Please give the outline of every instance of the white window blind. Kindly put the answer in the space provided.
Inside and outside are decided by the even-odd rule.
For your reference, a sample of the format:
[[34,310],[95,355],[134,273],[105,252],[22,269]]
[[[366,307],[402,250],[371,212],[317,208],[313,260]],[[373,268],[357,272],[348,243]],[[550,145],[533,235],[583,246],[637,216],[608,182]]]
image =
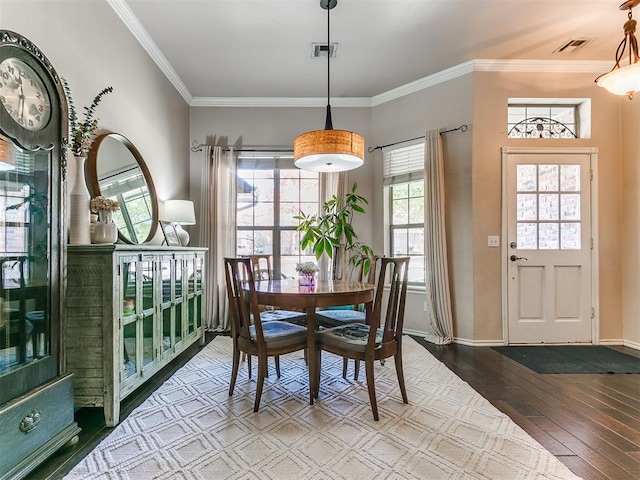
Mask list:
[[383,165],[384,185],[389,185],[407,182],[424,178],[424,142],[419,143],[386,151],[383,155]]

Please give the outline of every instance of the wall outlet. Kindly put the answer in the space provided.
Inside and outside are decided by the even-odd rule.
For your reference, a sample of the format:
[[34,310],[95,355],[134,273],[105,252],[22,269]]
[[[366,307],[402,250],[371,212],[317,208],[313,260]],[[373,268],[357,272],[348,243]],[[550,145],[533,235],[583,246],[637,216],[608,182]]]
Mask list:
[[499,247],[500,245],[500,237],[498,236],[488,236],[488,247]]

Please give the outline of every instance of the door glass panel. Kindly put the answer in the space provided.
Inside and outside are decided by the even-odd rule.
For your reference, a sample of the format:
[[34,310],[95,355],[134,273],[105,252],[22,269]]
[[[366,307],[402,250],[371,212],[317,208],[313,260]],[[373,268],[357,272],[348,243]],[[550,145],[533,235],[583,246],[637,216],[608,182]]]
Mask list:
[[162,349],[163,353],[168,351],[172,348],[171,337],[171,308],[167,308],[162,311]]
[[580,220],[580,194],[561,194],[561,220]]
[[170,302],[171,298],[171,260],[163,256],[160,267],[161,268],[162,286],[162,303]]
[[559,214],[558,210],[559,206],[559,198],[558,194],[539,194],[539,215],[538,219],[546,221],[551,220],[559,220]]
[[123,373],[125,379],[136,374],[137,370],[136,353],[137,340],[136,337],[136,321],[125,325],[123,329],[123,359],[122,357],[123,365]]
[[533,191],[537,190],[537,165],[528,165],[522,164],[517,166],[517,191]]
[[537,194],[517,194],[517,221],[537,220]]
[[182,303],[175,305],[174,331],[175,344],[177,344],[182,341]]
[[148,315],[143,318],[143,353],[142,351],[143,359],[143,368],[147,365],[152,362],[154,358],[153,325],[154,315]]
[[517,244],[519,249],[581,249],[580,222],[581,218],[580,165],[563,165],[553,164],[537,165],[519,164],[516,168],[516,182],[518,191],[516,197]]
[[559,245],[558,224],[556,223],[538,223],[539,233],[539,249],[558,249]]
[[136,269],[136,261],[126,261],[122,263],[123,275],[123,313],[124,316],[135,314],[136,310],[136,278],[137,274]]
[[153,261],[149,260],[145,260],[141,262],[142,274],[143,298],[143,309],[146,310],[154,308],[154,276]]
[[188,330],[188,334],[194,334],[196,327],[195,319],[196,311],[196,304],[198,297],[192,297],[188,302],[188,324],[187,326]]
[[189,259],[186,265],[187,272],[188,286],[188,293],[192,295],[195,291],[195,266],[194,261],[193,259]]
[[533,250],[537,249],[537,224],[533,223],[517,223],[517,248],[525,250]]
[[182,297],[182,290],[183,268],[183,263],[181,259],[177,259],[174,264],[175,266],[175,292],[174,299],[177,300]]
[[561,165],[560,170],[560,182],[562,191],[580,191],[580,165]]
[[538,191],[558,191],[558,165],[539,165],[539,182]]

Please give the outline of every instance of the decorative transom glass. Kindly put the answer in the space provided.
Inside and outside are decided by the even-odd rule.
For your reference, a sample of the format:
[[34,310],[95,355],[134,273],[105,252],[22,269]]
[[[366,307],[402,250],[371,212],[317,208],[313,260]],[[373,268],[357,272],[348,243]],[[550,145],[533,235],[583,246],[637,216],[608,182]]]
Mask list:
[[580,165],[537,164],[518,164],[517,169],[517,248],[525,250],[581,250],[581,203]]
[[508,105],[508,138],[538,138],[557,139],[578,138],[576,105]]

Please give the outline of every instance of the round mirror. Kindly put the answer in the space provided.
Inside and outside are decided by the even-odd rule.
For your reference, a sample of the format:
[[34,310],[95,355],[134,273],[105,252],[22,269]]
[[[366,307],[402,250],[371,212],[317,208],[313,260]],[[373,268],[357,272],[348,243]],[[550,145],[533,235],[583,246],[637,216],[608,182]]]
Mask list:
[[154,185],[148,169],[140,153],[126,137],[115,133],[107,133],[97,137],[91,147],[85,172],[89,190],[93,197],[100,195],[118,201],[120,209],[113,214],[113,220],[117,225],[121,242],[133,244],[140,244],[150,241],[156,233],[158,222],[158,205]]

